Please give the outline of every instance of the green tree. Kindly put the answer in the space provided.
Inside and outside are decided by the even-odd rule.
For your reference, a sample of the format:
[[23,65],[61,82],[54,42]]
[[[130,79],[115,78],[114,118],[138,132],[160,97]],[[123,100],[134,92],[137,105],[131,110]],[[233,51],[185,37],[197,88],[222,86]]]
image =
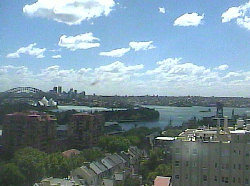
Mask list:
[[121,136],[102,136],[99,141],[99,146],[105,150],[111,153],[123,151],[126,151],[130,145],[130,141],[126,138]]
[[126,178],[124,184],[124,186],[140,186],[141,184],[140,185],[140,180],[136,178]]
[[171,163],[167,164],[162,164],[158,165],[156,169],[155,168],[155,172],[157,172],[157,175],[160,176],[172,176],[172,167]]
[[67,177],[71,169],[72,168],[70,163],[70,159],[66,158],[60,153],[52,153],[54,154],[49,154],[46,159],[45,165],[46,169],[46,175],[49,177],[57,177],[62,178]]
[[148,160],[145,160],[141,162],[140,167],[140,174],[141,174],[148,184],[152,184],[152,182],[155,178],[157,176],[171,176],[172,172],[171,161],[167,162],[166,161],[164,157],[165,157],[164,150],[160,148],[155,148],[155,149],[150,151],[150,155]]
[[152,183],[153,181],[156,177],[157,176],[172,176],[172,168],[171,164],[162,164],[158,165],[156,169],[153,171],[148,173],[147,179],[148,183]]
[[136,146],[140,146],[142,143],[141,139],[137,136],[127,136],[127,139],[130,141],[131,145]]
[[175,128],[170,128],[164,131],[164,135],[170,137],[175,137],[179,135],[182,131],[181,129]]
[[14,163],[6,163],[8,164],[1,165],[0,168],[0,185],[7,186],[20,186],[24,185],[25,176],[24,178],[24,176],[19,169]]
[[21,149],[16,152],[15,152],[13,161],[19,168],[25,177],[25,179],[26,185],[30,185],[37,181],[40,181],[43,176],[45,176],[46,171],[45,167],[46,157],[46,153],[39,151],[39,150],[28,147],[27,148]]
[[140,185],[140,180],[138,178],[134,178],[128,177],[121,183],[116,185],[119,186],[140,186],[141,184]]
[[86,161],[87,161],[91,162],[96,160],[97,159],[104,157],[104,153],[102,151],[94,149],[85,149],[82,151],[81,152],[80,156],[84,157]]
[[150,149],[151,147],[147,139],[146,140],[146,136],[154,132],[159,132],[162,130],[159,128],[154,128],[150,129],[146,127],[141,127],[137,128],[134,128],[129,130],[124,133],[124,136],[129,139],[132,145],[135,145],[140,148],[146,149]]

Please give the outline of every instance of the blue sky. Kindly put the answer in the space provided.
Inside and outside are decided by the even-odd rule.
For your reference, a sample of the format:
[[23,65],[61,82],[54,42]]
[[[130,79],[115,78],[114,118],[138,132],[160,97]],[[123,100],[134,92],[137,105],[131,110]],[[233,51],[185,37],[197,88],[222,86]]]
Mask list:
[[94,93],[108,95],[143,95],[147,94],[172,95],[235,96],[249,96],[248,91],[250,87],[250,67],[249,63],[250,57],[250,2],[246,0],[215,0],[211,1],[197,0],[159,0],[155,1],[149,0],[64,0],[55,0],[53,4],[48,0],[23,0],[15,1],[1,0],[0,8],[0,92],[18,86],[33,86],[46,91],[57,85],[62,85],[66,91],[72,87],[90,94]]

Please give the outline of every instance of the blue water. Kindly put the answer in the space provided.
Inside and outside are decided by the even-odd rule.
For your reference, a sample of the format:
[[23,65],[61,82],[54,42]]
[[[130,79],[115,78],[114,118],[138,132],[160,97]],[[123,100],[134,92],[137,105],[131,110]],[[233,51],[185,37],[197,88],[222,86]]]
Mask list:
[[[120,124],[124,130],[128,130],[134,127],[136,123],[137,127],[144,126],[151,128],[154,127],[159,127],[163,128],[169,124],[170,120],[172,120],[172,125],[174,126],[178,126],[182,124],[183,122],[188,120],[194,117],[196,117],[200,119],[203,117],[208,116],[214,116],[216,113],[216,109],[215,107],[202,107],[198,106],[188,107],[179,107],[159,106],[144,105],[146,106],[144,107],[153,108],[160,112],[160,117],[158,121],[146,122],[134,122],[122,123]],[[111,110],[106,108],[97,107],[75,106],[58,106],[58,111],[63,111],[75,109],[75,110],[80,111],[92,112],[96,111]],[[240,108],[224,107],[224,115],[229,117],[230,118],[232,114],[232,110],[234,109],[235,116],[236,115],[241,115],[245,114],[249,116],[250,116],[250,108]],[[199,112],[201,111],[205,111],[209,109],[210,108],[212,112]]]

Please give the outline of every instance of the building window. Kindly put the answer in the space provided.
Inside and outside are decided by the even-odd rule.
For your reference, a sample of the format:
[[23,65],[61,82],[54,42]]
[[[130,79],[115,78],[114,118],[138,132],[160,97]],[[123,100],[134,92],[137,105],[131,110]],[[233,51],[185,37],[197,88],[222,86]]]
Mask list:
[[236,180],[234,176],[233,178],[233,182],[234,184]]
[[216,169],[218,165],[216,164],[218,163],[215,163],[215,167]]
[[249,165],[245,165],[245,169],[248,170],[249,170]]
[[245,184],[248,185],[249,183],[249,181],[246,177],[245,182]]
[[229,181],[228,182],[228,177],[222,177],[222,180],[220,180],[224,183],[228,183]]
[[221,168],[224,169],[224,165],[222,163]]
[[188,175],[187,176],[186,174],[185,179],[188,179]]
[[230,182],[228,181],[228,177],[225,177],[225,183],[226,183]]
[[196,154],[194,155],[198,154],[198,153],[197,149],[193,149],[193,154]]
[[241,179],[239,177],[238,179],[238,183],[241,183]]
[[249,157],[249,152],[248,153],[247,151],[246,156]]
[[179,175],[175,175],[175,179],[179,179],[181,177]]
[[238,167],[239,171],[241,168],[241,164],[239,164]]
[[207,175],[203,175],[203,181],[207,181]]
[[179,163],[180,165],[179,161],[175,161],[175,166],[178,167],[179,167]]
[[196,167],[197,166],[196,162],[193,162],[193,167]]
[[185,164],[186,166],[187,168],[189,164],[189,163],[187,160]]
[[234,164],[233,167],[233,169],[236,169],[236,164]]
[[216,175],[214,178],[214,181],[217,181],[218,180]]
[[180,149],[178,148],[176,148],[176,153],[180,153]]

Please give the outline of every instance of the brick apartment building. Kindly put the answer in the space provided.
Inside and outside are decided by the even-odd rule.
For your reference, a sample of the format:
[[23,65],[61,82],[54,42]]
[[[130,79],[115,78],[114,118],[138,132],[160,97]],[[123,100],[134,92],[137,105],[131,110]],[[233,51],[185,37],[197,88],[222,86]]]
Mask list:
[[104,118],[102,115],[95,114],[81,113],[77,113],[79,114],[74,114],[72,117],[72,121],[69,126],[70,138],[71,143],[72,141],[72,147],[78,149],[82,149],[92,147],[97,145],[100,136],[103,134]]
[[54,148],[56,133],[56,118],[53,116],[45,113],[33,112],[16,112],[18,113],[7,114],[4,121],[3,126],[3,148],[7,150],[8,152],[12,151],[12,152],[20,148],[27,147],[31,147],[36,148],[42,151],[49,152],[53,152]]

